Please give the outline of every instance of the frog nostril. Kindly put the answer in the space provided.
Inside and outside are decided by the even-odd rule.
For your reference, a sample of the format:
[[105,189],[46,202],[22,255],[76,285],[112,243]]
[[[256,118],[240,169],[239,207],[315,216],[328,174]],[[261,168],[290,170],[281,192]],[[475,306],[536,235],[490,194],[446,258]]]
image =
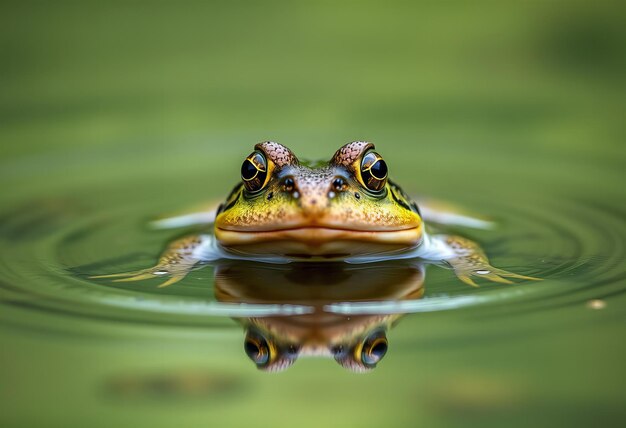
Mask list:
[[332,185],[335,190],[339,192],[345,190],[347,186],[346,182],[343,178],[339,177],[338,177],[333,180]]
[[285,192],[293,192],[295,188],[295,182],[293,178],[289,177],[288,177],[284,179],[283,184],[283,188]]

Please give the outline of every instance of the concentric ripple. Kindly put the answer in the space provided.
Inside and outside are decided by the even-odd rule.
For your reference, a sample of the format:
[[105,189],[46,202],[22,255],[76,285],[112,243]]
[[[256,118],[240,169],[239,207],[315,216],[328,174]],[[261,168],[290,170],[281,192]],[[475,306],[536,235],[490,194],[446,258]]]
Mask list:
[[[152,232],[143,226],[151,213],[150,206],[139,204],[99,211],[82,202],[82,198],[48,195],[42,199],[35,198],[3,212],[0,233],[5,255],[0,262],[0,289],[3,305],[73,317],[101,318],[124,322],[195,325],[223,325],[222,317],[232,317],[304,314],[312,310],[308,305],[218,303],[213,296],[213,270],[211,266],[195,272],[181,283],[164,290],[157,289],[153,282],[118,285],[107,281],[88,279],[89,274],[131,270],[152,265],[161,249],[179,232]],[[475,290],[458,283],[451,272],[438,273],[426,281],[426,293],[424,299],[398,302],[388,301],[357,303],[341,301],[325,306],[326,311],[345,314],[368,313],[405,313],[448,310],[479,305],[497,309],[505,305],[509,313],[513,310],[530,311],[583,302],[592,299],[608,299],[624,291],[624,212],[590,201],[553,197],[542,193],[542,200],[533,200],[533,195],[523,198],[524,204],[496,204],[487,200],[478,203],[500,220],[501,227],[489,232],[472,230],[456,231],[482,242],[495,265],[518,273],[543,278],[541,282],[507,286],[488,284]],[[440,268],[431,265],[429,273]]]

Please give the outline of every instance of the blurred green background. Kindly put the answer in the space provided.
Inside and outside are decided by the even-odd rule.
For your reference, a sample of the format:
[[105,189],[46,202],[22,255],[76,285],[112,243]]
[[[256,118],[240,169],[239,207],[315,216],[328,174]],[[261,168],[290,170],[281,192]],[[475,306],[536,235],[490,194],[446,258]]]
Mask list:
[[161,144],[172,145],[203,134],[209,144],[219,145],[221,135],[240,135],[243,145],[271,137],[319,157],[349,139],[363,138],[394,145],[394,131],[411,130],[417,147],[444,140],[454,149],[490,143],[496,145],[550,146],[557,151],[580,151],[592,156],[597,146],[621,154],[623,134],[624,13],[618,1],[475,2],[314,2],[98,2],[3,2],[1,18],[2,85],[1,92],[3,156],[47,149],[55,151],[112,144],[155,147]]
[[[322,424],[411,426],[529,426],[615,424],[624,418],[624,277],[623,273],[624,207],[626,29],[623,3],[615,1],[288,2],[3,1],[0,7],[0,204],[3,301],[23,304],[2,306],[0,416],[4,426],[233,425],[318,426]],[[240,162],[256,142],[269,139],[282,142],[304,158],[329,158],[340,145],[359,138],[374,141],[396,177],[408,191],[457,202],[498,219],[517,218],[501,231],[486,234],[487,250],[505,250],[499,261],[521,268],[560,258],[575,262],[592,260],[594,269],[565,269],[545,288],[553,293],[594,283],[605,273],[612,288],[603,294],[587,289],[578,299],[563,297],[510,311],[506,305],[484,315],[477,309],[406,318],[394,332],[395,348],[375,373],[357,377],[324,360],[301,361],[287,373],[274,376],[256,372],[241,352],[242,332],[225,318],[203,329],[160,322],[125,322],[120,314],[85,303],[70,309],[84,312],[82,319],[62,315],[71,310],[59,303],[59,314],[28,310],[27,305],[45,304],[20,295],[20,288],[51,291],[39,300],[54,307],[55,297],[102,292],[103,286],[81,282],[66,269],[133,253],[134,268],[148,266],[172,234],[147,232],[141,225],[152,216],[225,195],[238,178]],[[168,394],[168,379],[195,379],[188,395]],[[601,312],[587,309],[584,299],[613,298]],[[163,294],[199,294],[200,285],[163,290]],[[125,293],[150,299],[157,291],[146,287]],[[108,220],[117,226],[83,238]],[[434,279],[444,283],[444,273],[434,273]],[[73,240],[58,237],[70,229]],[[508,243],[523,242],[512,253]],[[562,227],[570,236],[556,238]]]

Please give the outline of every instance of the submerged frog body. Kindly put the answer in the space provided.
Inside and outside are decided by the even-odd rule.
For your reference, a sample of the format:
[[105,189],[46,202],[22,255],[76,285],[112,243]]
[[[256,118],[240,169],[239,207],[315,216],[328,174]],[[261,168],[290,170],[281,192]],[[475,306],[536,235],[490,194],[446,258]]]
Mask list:
[[[193,214],[161,221],[160,226],[183,226],[200,222],[213,223],[213,233],[193,235],[174,241],[165,252],[155,267],[140,271],[104,276],[118,277],[118,281],[133,281],[163,276],[169,278],[162,286],[181,280],[194,266],[219,259],[248,259],[270,262],[311,261],[332,261],[365,262],[401,258],[410,258],[451,266],[460,280],[471,285],[476,285],[472,277],[481,277],[495,282],[510,283],[508,278],[535,279],[492,267],[484,253],[476,243],[459,236],[428,235],[419,207],[388,176],[388,166],[371,143],[358,141],[343,145],[329,161],[315,164],[301,162],[286,146],[273,142],[264,142],[256,145],[254,151],[244,160],[241,170],[241,180],[212,215],[208,213]],[[447,217],[439,215],[438,219],[445,224]]]
[[332,359],[349,371],[366,372],[375,368],[388,351],[387,333],[410,308],[394,308],[394,303],[416,301],[423,296],[425,270],[423,264],[407,260],[371,263],[366,266],[356,266],[343,263],[295,263],[272,266],[269,270],[266,264],[243,261],[227,261],[218,263],[215,270],[214,292],[217,302],[232,304],[303,307],[307,309],[296,315],[257,314],[235,318],[245,329],[244,352],[259,370],[274,372],[285,370],[301,358],[319,357]]

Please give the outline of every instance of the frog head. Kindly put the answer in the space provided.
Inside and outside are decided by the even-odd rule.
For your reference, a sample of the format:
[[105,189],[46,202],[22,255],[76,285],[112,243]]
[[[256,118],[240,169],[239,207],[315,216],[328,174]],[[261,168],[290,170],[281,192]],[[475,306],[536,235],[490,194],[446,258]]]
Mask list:
[[337,151],[328,162],[312,163],[301,162],[286,146],[273,142],[264,142],[256,145],[254,151],[245,158],[241,170],[241,180],[218,210],[215,223],[215,237],[226,250],[250,254],[279,255],[300,259],[336,258],[401,250],[419,245],[423,237],[423,224],[418,208],[388,176],[387,164],[372,143],[358,141],[346,144]]

